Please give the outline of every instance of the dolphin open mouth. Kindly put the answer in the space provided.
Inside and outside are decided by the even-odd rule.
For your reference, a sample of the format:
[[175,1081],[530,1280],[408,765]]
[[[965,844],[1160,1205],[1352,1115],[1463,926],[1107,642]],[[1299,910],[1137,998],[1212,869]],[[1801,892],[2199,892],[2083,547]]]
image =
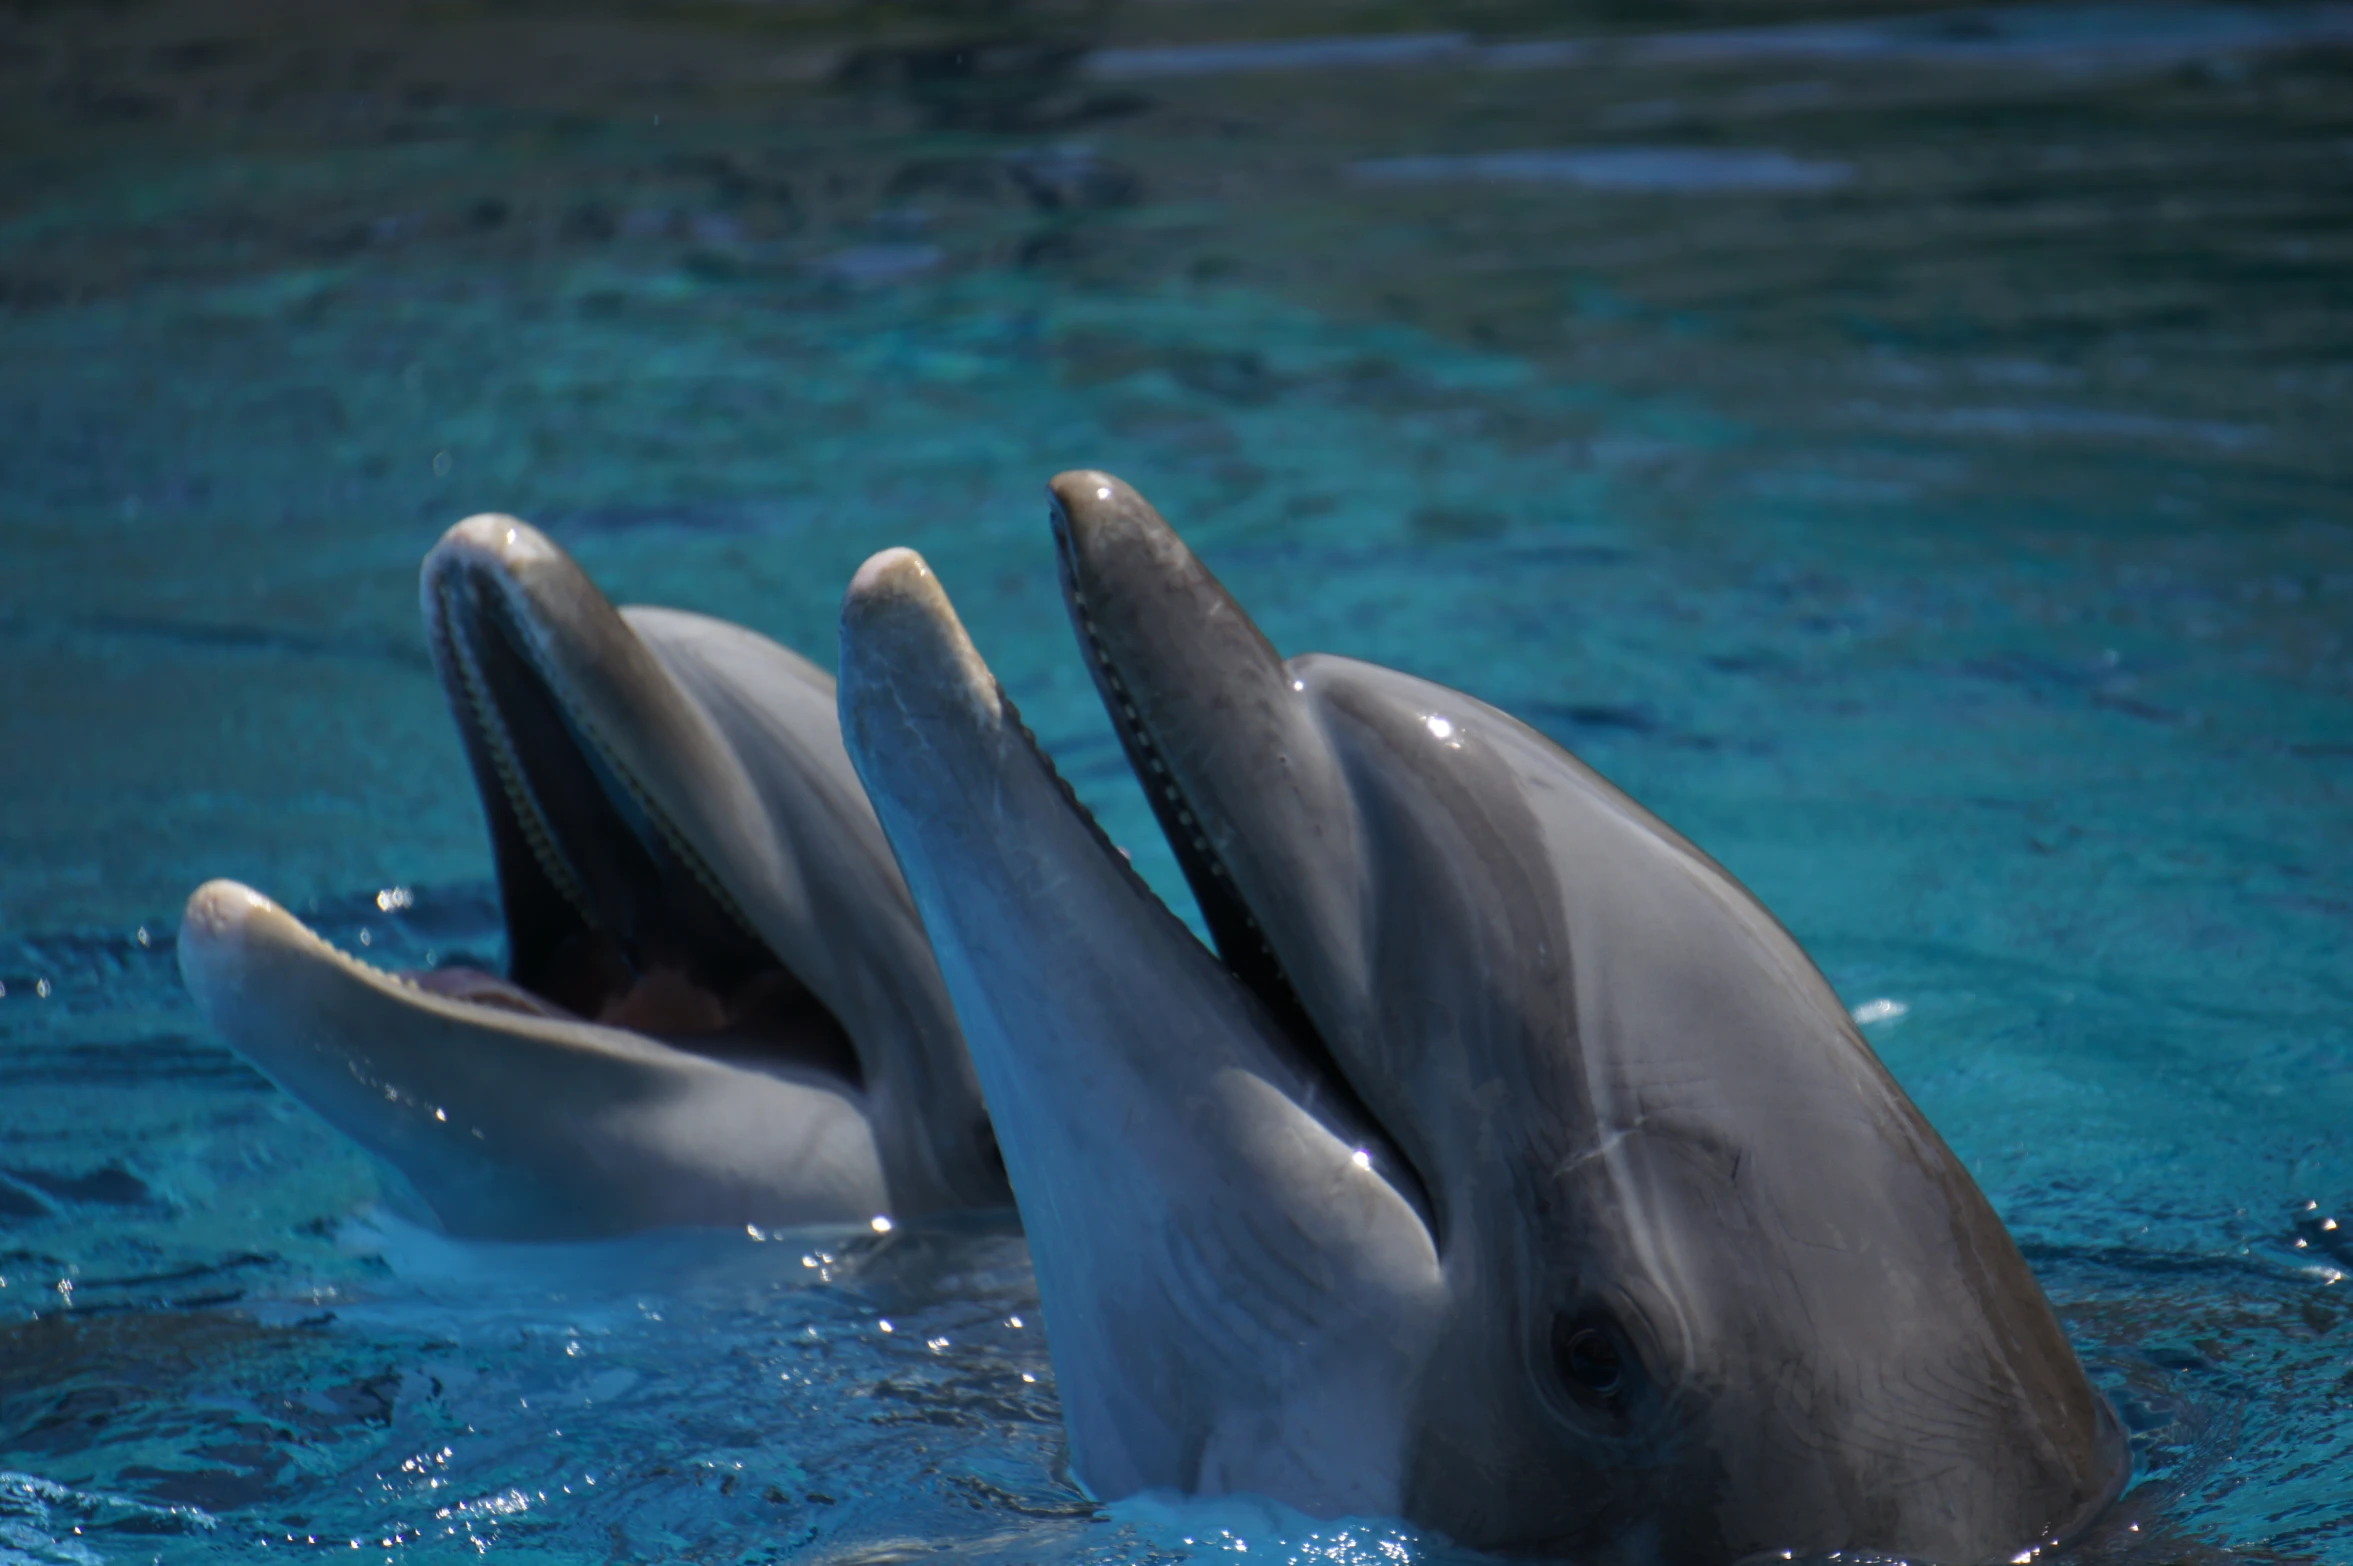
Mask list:
[[[1431,1183],[1407,1146],[1356,1088],[1263,925],[1227,855],[1241,835],[1228,813],[1187,785],[1186,771],[1170,754],[1171,739],[1155,729],[1153,677],[1168,671],[1124,668],[1117,646],[1118,632],[1137,629],[1136,582],[1105,584],[1120,601],[1110,606],[1112,625],[1099,625],[1088,583],[1103,563],[1085,560],[1074,510],[1097,516],[1147,504],[1123,483],[1090,471],[1059,476],[1048,492],[1061,586],[1085,664],[1110,714],[1122,746],[1192,892],[1221,964],[1264,1008],[1294,1060],[1317,1084],[1318,1096],[1386,1140],[1383,1171],[1443,1245],[1442,1214]],[[1179,562],[1156,559],[1147,591],[1163,609],[1188,590],[1198,606],[1232,604],[1223,588],[1186,553]],[[1261,656],[1270,681],[1288,687],[1281,656],[1236,606],[1221,628]],[[1122,551],[1138,562],[1155,552],[1130,536]],[[1146,538],[1174,536],[1153,512]]]
[[[840,1021],[758,934],[722,880],[646,784],[622,760],[542,646],[545,634],[508,575],[476,548],[446,548],[428,564],[424,586],[432,649],[473,770],[489,826],[509,944],[507,977],[459,967],[402,976],[451,999],[625,1028],[702,1055],[819,1069],[853,1087],[863,1086],[859,1056]],[[610,629],[627,634],[625,622],[606,608]]]
[[[1299,1115],[1346,1144],[1353,1171],[1389,1190],[1424,1247],[1436,1245],[1440,1226],[1429,1186],[1331,1051],[1239,891],[1210,830],[1161,754],[1159,733],[1123,698],[1121,666],[1102,638],[1090,633],[1061,514],[1056,512],[1071,608],[1139,779],[1148,790],[1218,944],[1206,948],[1145,882],[1062,775],[978,655],[920,557],[888,550],[862,567],[844,610],[844,732],[886,823],[918,798],[923,840],[961,843],[954,854],[919,849],[914,833],[894,842],[911,883],[935,884],[943,865],[976,854],[1010,866],[1004,881],[1020,887],[1023,904],[974,921],[926,911],[934,940],[961,950],[946,966],[989,969],[994,989],[1057,989],[1076,1005],[1083,987],[1068,975],[1030,974],[1046,952],[1063,964],[1098,968],[1094,981],[1117,985],[1117,974],[1151,975],[1113,1005],[1123,1009],[1160,987],[1223,1006],[1229,1043],[1283,1091]],[[1104,950],[1100,963],[1038,928],[1077,919]],[[946,896],[994,887],[999,875],[967,865]],[[1016,950],[999,943],[1013,931],[1027,931],[1029,944]],[[979,927],[990,931],[985,954],[968,937]],[[966,1035],[988,1020],[966,1015]],[[1055,904],[1051,911],[1026,902],[1035,895]],[[1025,1047],[1047,1048],[1034,1034]]]
[[[1312,1085],[1302,1099],[1355,1130],[1364,1165],[1390,1184],[1428,1230],[1434,1246],[1444,1241],[1429,1183],[1352,1082],[1304,1003],[1274,944],[1269,940],[1214,839],[1213,820],[1186,790],[1095,624],[1081,583],[1067,515],[1057,502],[1052,516],[1066,600],[1087,666],[1102,693],[1136,777],[1144,789],[1213,939],[1215,961],[1256,998],[1272,1034],[1263,1039]],[[1061,783],[1069,802],[1101,847],[1142,887],[1141,878],[1066,782]],[[1000,700],[1043,766],[1061,781],[1053,762],[1019,718],[1018,709],[1000,692]]]
[[1057,497],[1051,516],[1064,595],[1088,670],[1101,692],[1127,757],[1184,874],[1223,964],[1253,993],[1302,1048],[1325,1063],[1334,1077],[1341,1077],[1289,975],[1211,839],[1208,823],[1172,768],[1096,624],[1082,578],[1069,515]]

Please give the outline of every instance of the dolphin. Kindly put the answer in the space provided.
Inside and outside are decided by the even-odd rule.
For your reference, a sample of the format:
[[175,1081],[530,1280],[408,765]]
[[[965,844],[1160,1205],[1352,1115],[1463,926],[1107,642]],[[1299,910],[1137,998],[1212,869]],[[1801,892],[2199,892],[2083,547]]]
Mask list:
[[470,1238],[578,1238],[672,1224],[790,1226],[1007,1206],[1011,1199],[973,1071],[914,906],[840,743],[831,677],[788,649],[735,625],[674,609],[614,607],[555,543],[513,517],[480,515],[453,526],[424,561],[420,594],[434,663],[457,720],[488,823],[509,947],[509,971],[384,972],[338,952],[261,894],[231,882],[209,882],[189,899],[178,946],[185,983],[213,1027],[274,1081],[395,1170],[442,1228]]
[[1332,655],[1285,659],[1144,499],[1108,474],[1077,472],[1051,485],[1065,595],[1087,661],[1217,943],[1214,955],[1128,869],[1034,743],[918,555],[886,551],[856,574],[842,610],[840,696],[845,738],[922,912],[997,1125],[1035,1262],[1076,1478],[1102,1499],[1148,1490],[1262,1493],[1318,1516],[1396,1515],[1470,1546],[1613,1566],[1686,1566],[1854,1551],[1949,1563],[2016,1560],[2083,1529],[2128,1479],[2127,1442],[1991,1205],[1872,1052],[1801,947],[1729,872],[1548,738],[1457,690]]

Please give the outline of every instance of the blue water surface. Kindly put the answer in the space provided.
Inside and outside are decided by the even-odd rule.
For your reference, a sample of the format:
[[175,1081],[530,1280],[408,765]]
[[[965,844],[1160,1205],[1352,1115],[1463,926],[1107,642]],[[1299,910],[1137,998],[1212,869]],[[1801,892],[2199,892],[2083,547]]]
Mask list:
[[500,930],[478,810],[416,627],[414,566],[450,521],[498,508],[542,524],[618,597],[734,617],[828,662],[841,586],[873,549],[918,546],[1065,773],[1172,904],[1192,911],[1078,661],[1058,603],[1041,487],[1061,467],[1110,467],[1152,495],[1283,647],[1370,657],[1471,690],[1556,735],[1710,850],[1788,922],[2009,1222],[2135,1442],[2137,1487],[2071,1559],[2353,1561],[2353,276],[2353,12],[2341,5],[2034,4],[1960,12],[1837,0],[1600,4],[642,5],[47,6],[0,16],[0,1564],[253,1558],[608,1561],[1445,1561],[1448,1547],[1389,1519],[1318,1523],[1255,1501],[1091,1503],[1069,1480],[1033,1281],[1009,1223],[825,1234],[675,1233],[586,1247],[463,1246],[407,1224],[382,1174],[200,1029],[171,956],[179,900],[212,875],[252,881],[370,961],[497,960]]

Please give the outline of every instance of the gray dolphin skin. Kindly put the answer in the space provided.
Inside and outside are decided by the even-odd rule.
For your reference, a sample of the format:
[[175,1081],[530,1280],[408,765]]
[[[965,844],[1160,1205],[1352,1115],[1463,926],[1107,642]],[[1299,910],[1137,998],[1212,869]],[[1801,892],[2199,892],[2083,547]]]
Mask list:
[[187,985],[214,1028],[272,1079],[395,1170],[442,1228],[464,1237],[574,1238],[667,1225],[837,1223],[1011,1204],[974,1074],[918,917],[840,742],[831,677],[782,646],[732,624],[674,610],[614,607],[563,550],[515,518],[484,515],[454,526],[424,561],[421,598],[434,660],[460,729],[488,821],[511,957],[505,977],[462,968],[393,975],[338,953],[257,891],[211,882],[189,900],[178,949]]
[[1850,1551],[1949,1563],[2007,1561],[2081,1531],[2128,1479],[2129,1449],[2016,1247],[1967,1173],[1881,1065],[1798,945],[1727,871],[1550,740],[1463,693],[1344,657],[1282,657],[1148,504],[1107,474],[1066,473],[1051,487],[1066,593],[1087,659],[1223,956],[1197,942],[1113,851],[1028,736],[919,557],[886,551],[859,571],[843,609],[840,695],[845,739],[922,911],[992,1109],[1034,1256],[1076,1475],[1095,1493],[1256,1491],[1319,1515],[1396,1515],[1481,1549],[1681,1566]]

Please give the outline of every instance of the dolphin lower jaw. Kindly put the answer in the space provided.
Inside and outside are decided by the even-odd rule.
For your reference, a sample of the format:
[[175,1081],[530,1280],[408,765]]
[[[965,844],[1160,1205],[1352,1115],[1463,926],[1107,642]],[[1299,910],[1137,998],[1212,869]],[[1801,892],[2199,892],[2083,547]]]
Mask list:
[[191,994],[211,1024],[272,1079],[392,1169],[451,1233],[488,1238],[588,1237],[668,1224],[753,1222],[771,1226],[860,1220],[887,1207],[887,1192],[871,1129],[857,1093],[817,1072],[746,1073],[627,1032],[524,1006],[453,998],[338,952],[265,897],[235,883],[210,882],[191,896],[179,935],[179,964]]

